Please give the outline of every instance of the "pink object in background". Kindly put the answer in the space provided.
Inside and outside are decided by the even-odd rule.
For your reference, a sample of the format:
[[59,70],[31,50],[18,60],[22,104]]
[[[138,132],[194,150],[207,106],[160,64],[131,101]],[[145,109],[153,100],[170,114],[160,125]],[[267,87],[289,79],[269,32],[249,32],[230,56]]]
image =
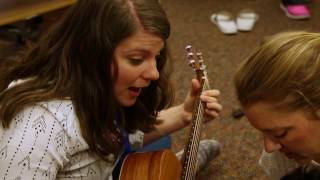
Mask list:
[[288,5],[286,6],[281,3],[280,5],[281,9],[285,12],[288,17],[292,19],[306,19],[310,18],[310,14],[309,10],[307,6],[303,4],[299,5]]

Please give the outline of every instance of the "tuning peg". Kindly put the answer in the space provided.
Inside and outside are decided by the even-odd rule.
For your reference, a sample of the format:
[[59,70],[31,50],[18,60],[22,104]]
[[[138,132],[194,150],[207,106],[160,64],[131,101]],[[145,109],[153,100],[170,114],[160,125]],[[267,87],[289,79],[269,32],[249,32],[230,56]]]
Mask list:
[[203,57],[201,52],[197,52],[196,54],[199,60],[203,60]]
[[190,60],[188,64],[190,67],[194,67],[195,61],[196,60]]
[[206,69],[206,65],[202,64],[201,64],[200,68],[201,70],[205,70]]
[[187,55],[187,59],[190,60],[192,60],[194,56],[195,55],[191,52],[190,51]]
[[203,57],[201,52],[197,52],[196,54],[199,61],[199,63],[201,63],[202,65],[203,61]]
[[187,45],[185,48],[186,51],[188,52],[192,52],[192,46],[191,45]]

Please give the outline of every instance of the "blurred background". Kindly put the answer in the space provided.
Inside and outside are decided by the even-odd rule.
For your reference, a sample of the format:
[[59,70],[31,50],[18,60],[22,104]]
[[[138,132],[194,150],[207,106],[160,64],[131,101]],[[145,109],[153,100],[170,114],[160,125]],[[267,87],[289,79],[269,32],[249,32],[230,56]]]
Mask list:
[[[167,13],[172,26],[172,32],[169,41],[169,47],[171,55],[172,81],[174,85],[176,94],[176,104],[181,103],[184,99],[189,89],[190,81],[194,75],[186,59],[185,46],[190,44],[203,54],[209,77],[212,87],[219,89],[221,93],[220,101],[224,107],[219,119],[207,123],[203,129],[202,138],[213,138],[219,141],[223,146],[220,156],[209,164],[203,171],[199,173],[197,179],[204,180],[218,179],[225,180],[240,180],[257,179],[262,180],[267,179],[258,164],[258,160],[262,147],[262,142],[259,133],[250,126],[245,117],[235,118],[232,113],[239,108],[233,86],[233,74],[238,66],[259,44],[265,37],[279,32],[297,30],[318,32],[320,27],[320,2],[315,0],[308,5],[312,18],[304,20],[297,20],[289,19],[281,9],[279,0],[175,0],[160,0]],[[77,0],[0,0],[0,64],[10,57],[15,56],[18,50],[24,47],[30,42],[34,41],[54,23],[59,20],[60,15]],[[216,25],[210,21],[211,14],[227,10],[236,19],[240,11],[248,8],[254,11],[260,17],[250,32],[238,32],[232,35],[223,34]],[[187,129],[172,134],[172,149],[176,152],[184,147],[186,140]]]

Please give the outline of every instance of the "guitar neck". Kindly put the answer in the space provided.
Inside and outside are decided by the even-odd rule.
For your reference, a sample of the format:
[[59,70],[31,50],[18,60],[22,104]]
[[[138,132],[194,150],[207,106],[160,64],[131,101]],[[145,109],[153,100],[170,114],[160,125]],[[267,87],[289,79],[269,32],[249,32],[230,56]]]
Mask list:
[[191,64],[194,68],[198,79],[200,83],[200,92],[197,97],[196,100],[193,112],[191,127],[190,129],[188,141],[185,147],[184,152],[182,164],[182,169],[181,180],[193,180],[195,177],[196,173],[196,169],[197,157],[200,139],[201,135],[203,115],[204,113],[204,104],[200,101],[200,96],[204,89],[205,90],[210,88],[208,80],[206,76],[206,72],[205,72],[203,67],[204,67],[203,63],[202,56],[197,54],[197,59],[200,63],[201,64],[196,63],[195,58],[194,60],[193,52],[191,52],[191,49],[187,49],[188,53],[188,58]]
[[193,114],[192,122],[190,131],[189,135],[189,139],[186,146],[184,150],[184,156],[182,164],[182,171],[181,180],[190,180],[194,178],[196,174],[196,170],[197,156],[200,139],[201,131],[202,127],[203,111],[203,105],[198,98],[197,103],[198,105]]

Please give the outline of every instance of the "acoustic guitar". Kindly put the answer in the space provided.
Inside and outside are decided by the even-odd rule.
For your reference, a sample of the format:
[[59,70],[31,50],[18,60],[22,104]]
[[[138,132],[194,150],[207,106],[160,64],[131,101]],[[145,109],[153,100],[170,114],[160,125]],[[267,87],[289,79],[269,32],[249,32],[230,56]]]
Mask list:
[[189,44],[186,48],[189,65],[193,68],[200,83],[201,89],[199,93],[194,107],[191,125],[187,142],[184,151],[183,157],[180,162],[173,152],[167,149],[158,151],[131,153],[124,160],[121,169],[119,179],[124,180],[194,180],[196,175],[197,154],[200,140],[202,121],[203,117],[204,105],[200,100],[200,95],[202,91],[210,88],[209,85],[206,72],[201,53],[195,53]]

